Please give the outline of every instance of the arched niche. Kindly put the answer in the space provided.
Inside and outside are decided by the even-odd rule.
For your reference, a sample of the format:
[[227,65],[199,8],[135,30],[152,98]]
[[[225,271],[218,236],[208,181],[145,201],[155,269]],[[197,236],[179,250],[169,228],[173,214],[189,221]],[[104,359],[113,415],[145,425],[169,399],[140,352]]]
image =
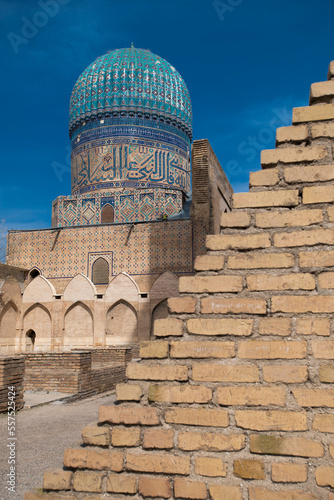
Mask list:
[[74,304],[66,311],[64,319],[64,345],[91,346],[93,345],[93,316],[90,309],[86,305],[79,301]]
[[32,280],[28,285],[25,290],[23,294],[23,302],[25,303],[30,302],[39,302],[43,303],[52,301],[53,297],[56,293],[54,286],[43,276],[38,276]]
[[83,274],[78,274],[69,282],[65,289],[63,297],[64,301],[70,301],[75,302],[79,300],[93,300],[96,293],[95,287],[91,281]]
[[108,203],[104,205],[101,211],[101,222],[102,224],[113,223],[114,221],[114,208]]
[[51,325],[52,325],[50,313],[46,307],[39,303],[37,303],[29,308],[25,313],[23,319],[23,333],[26,340],[26,346],[28,346],[26,334],[31,330],[35,332],[35,346],[44,346],[49,347],[51,343]]
[[138,297],[139,291],[138,287],[134,281],[130,276],[125,273],[119,273],[110,283],[105,293],[105,300],[111,302],[116,302],[121,299],[123,299],[128,302],[138,302]]
[[154,301],[164,299],[168,297],[175,297],[179,295],[179,280],[177,276],[171,272],[167,271],[158,277],[152,285],[150,293],[150,297],[151,301]]
[[106,323],[106,334],[111,339],[117,337],[119,341],[124,341],[128,342],[137,340],[138,336],[138,325],[137,314],[134,308],[130,304],[123,300],[120,300],[107,310]]
[[102,257],[100,257],[96,260],[95,260],[92,266],[92,280],[94,284],[108,284],[109,282],[109,265],[107,261]]
[[2,311],[0,317],[0,338],[13,339],[17,336],[17,327],[18,317],[19,313],[16,305],[13,301],[9,301],[5,306]]
[[17,307],[21,307],[20,306],[22,302],[21,287],[19,283],[16,278],[12,276],[8,276],[5,280],[2,286],[1,290],[2,296],[2,300],[4,304],[9,303],[7,302],[13,301]]
[[167,298],[160,302],[154,307],[151,318],[151,334],[153,334],[155,321],[159,319],[163,319],[168,317],[168,313]]

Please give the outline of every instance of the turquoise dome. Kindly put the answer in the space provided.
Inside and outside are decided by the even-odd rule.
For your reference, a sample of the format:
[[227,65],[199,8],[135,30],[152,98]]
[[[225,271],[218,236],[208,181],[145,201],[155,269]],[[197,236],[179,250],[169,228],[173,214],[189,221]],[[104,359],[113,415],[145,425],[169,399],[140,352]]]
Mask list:
[[79,77],[72,92],[70,104],[70,136],[80,126],[90,121],[106,117],[129,116],[156,119],[177,127],[184,131],[191,141],[192,135],[192,109],[190,97],[187,87],[182,77],[172,65],[162,58],[147,50],[132,47],[113,50],[97,58]]

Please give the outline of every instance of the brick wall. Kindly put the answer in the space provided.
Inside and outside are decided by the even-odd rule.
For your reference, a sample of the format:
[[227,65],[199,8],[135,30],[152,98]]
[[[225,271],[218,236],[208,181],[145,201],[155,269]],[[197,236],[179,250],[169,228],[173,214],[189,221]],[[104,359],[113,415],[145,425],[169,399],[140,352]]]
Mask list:
[[15,410],[20,410],[23,406],[23,391],[24,363],[24,358],[21,356],[14,356],[10,357],[0,357],[0,413],[8,412],[8,396],[9,392],[8,387],[14,386],[15,396]]

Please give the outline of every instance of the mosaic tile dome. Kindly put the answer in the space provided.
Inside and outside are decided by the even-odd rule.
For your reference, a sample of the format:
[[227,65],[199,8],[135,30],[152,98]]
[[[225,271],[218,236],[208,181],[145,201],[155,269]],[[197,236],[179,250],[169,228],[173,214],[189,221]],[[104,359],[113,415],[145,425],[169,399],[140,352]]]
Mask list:
[[172,65],[162,58],[147,50],[132,47],[114,50],[97,58],[79,77],[72,92],[70,104],[70,136],[80,126],[89,121],[110,116],[135,116],[147,118],[154,118],[171,124],[183,130],[191,141],[192,137],[192,108],[188,89],[182,77]]

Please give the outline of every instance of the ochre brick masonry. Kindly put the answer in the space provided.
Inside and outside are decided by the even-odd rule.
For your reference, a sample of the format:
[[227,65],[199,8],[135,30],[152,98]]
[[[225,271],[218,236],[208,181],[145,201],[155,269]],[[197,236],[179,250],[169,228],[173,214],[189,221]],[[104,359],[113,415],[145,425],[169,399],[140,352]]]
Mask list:
[[0,357],[0,413],[8,413],[8,403],[10,403],[9,396],[13,396],[13,390],[9,395],[9,388],[14,386],[15,398],[14,396],[15,404],[15,410],[19,410],[22,409],[24,404],[23,399],[24,390],[23,385],[25,365],[23,356],[16,356],[6,357]]
[[250,193],[235,194],[233,213],[221,215],[222,234],[207,237],[207,255],[199,257],[195,262],[196,277],[180,279],[180,297],[169,301],[170,317],[156,322],[155,338],[140,345],[140,361],[132,361],[127,368],[128,382],[117,387],[119,405],[99,408],[99,424],[83,429],[83,448],[65,450],[64,463],[66,469],[45,473],[43,494],[27,494],[25,500],[50,499],[84,499],[159,498],[229,500],[334,500],[334,272],[334,190],[332,183],[334,176],[334,63],[330,64],[329,81],[312,85],[310,106],[293,110],[293,126],[278,130],[276,149],[262,153],[262,171],[250,175]]

